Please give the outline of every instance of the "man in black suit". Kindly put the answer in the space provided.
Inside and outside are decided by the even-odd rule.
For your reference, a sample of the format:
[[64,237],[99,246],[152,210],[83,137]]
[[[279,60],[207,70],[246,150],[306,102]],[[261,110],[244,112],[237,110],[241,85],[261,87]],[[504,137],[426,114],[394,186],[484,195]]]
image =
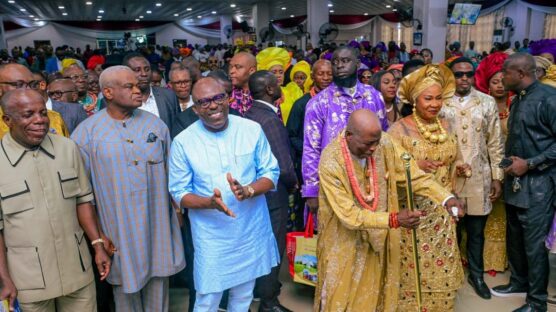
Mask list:
[[[33,79],[39,81],[39,89],[37,90],[42,96],[46,102],[47,109],[50,109],[59,113],[64,121],[70,133],[71,134],[76,127],[84,120],[88,117],[81,105],[60,101],[49,97],[47,93],[47,83],[45,77],[40,73],[37,72],[32,74],[33,75]],[[59,98],[62,99],[64,94],[68,94],[72,92],[76,95],[76,87],[70,79],[63,79],[67,80],[68,90],[55,90],[56,95],[63,95]],[[69,91],[71,92],[64,92]]]
[[[278,109],[273,103],[281,97],[281,89],[275,76],[270,71],[257,71],[249,79],[249,88],[254,100],[251,108],[246,112],[245,117],[259,123],[268,139],[271,149],[279,164],[280,174],[276,191],[265,193],[273,230],[281,258],[286,246],[286,229],[288,217],[288,210],[289,192],[297,188],[297,178],[293,163],[288,132],[277,114]],[[278,300],[281,286],[279,279],[280,264],[267,275],[257,279],[256,291],[262,300],[258,311],[286,312],[290,310],[282,306]]]
[[179,110],[179,103],[176,94],[172,91],[164,88],[156,87],[151,87],[151,66],[147,59],[142,54],[133,52],[126,55],[123,60],[123,65],[132,69],[135,73],[138,80],[138,87],[140,88],[142,95],[142,106],[138,108],[147,111],[159,117],[168,127],[172,133],[173,121]]

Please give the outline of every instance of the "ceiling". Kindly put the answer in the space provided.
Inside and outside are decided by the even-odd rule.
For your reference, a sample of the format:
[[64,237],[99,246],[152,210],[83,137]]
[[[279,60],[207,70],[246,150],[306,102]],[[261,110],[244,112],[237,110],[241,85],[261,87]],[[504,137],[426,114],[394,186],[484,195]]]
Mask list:
[[[171,21],[181,19],[197,19],[203,17],[232,14],[236,19],[249,20],[252,16],[252,8],[254,4],[263,2],[269,5],[271,19],[280,19],[307,14],[307,2],[296,0],[213,0],[196,1],[168,0],[17,0],[0,0],[0,13],[30,20],[51,21],[94,21],[100,16],[102,21],[134,21],[138,19],[142,21]],[[366,13],[374,15],[392,12],[396,5],[407,7],[412,6],[414,0],[328,0],[327,4],[334,15],[355,14],[360,15]],[[235,8],[230,7],[235,3]]]

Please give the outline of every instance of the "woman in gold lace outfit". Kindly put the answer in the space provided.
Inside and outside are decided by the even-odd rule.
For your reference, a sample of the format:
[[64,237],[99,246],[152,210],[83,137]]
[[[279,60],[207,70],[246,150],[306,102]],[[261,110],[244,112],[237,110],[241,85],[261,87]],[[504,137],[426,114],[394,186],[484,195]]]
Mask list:
[[[401,79],[398,95],[400,100],[413,105],[414,113],[393,124],[389,132],[406,150],[412,154],[418,165],[423,171],[433,174],[436,180],[448,190],[452,190],[452,173],[464,175],[468,169],[467,165],[455,165],[458,154],[457,141],[448,128],[448,124],[437,117],[442,107],[442,102],[453,95],[455,88],[455,80],[449,69],[442,65],[428,65]],[[418,248],[422,290],[422,311],[453,311],[456,293],[462,284],[464,275],[457,242],[455,221],[444,207],[433,204],[429,198],[415,196],[416,208],[424,212],[424,216],[417,230]],[[402,230],[401,245],[400,291],[398,311],[418,311],[415,296],[414,265],[412,256],[411,231]],[[405,206],[408,199],[404,196],[399,196],[400,205]],[[397,194],[406,194],[403,190]]]
[[[509,106],[511,99],[509,92],[505,90],[502,81],[502,66],[508,55],[502,52],[496,52],[485,58],[479,65],[475,74],[475,85],[476,89],[482,92],[493,96],[497,104],[504,142],[507,134],[507,121],[509,114]],[[484,270],[493,275],[497,272],[502,272],[506,270],[507,264],[506,241],[506,220],[505,205],[502,197],[493,203],[493,208],[488,217],[484,232],[485,234],[485,240],[483,257],[484,265]]]

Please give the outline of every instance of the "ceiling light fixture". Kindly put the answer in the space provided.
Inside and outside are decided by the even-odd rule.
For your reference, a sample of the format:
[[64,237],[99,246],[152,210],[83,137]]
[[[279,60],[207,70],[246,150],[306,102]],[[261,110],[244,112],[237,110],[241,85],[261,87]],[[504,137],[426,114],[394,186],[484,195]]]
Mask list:
[[238,17],[241,18],[244,16],[241,14],[239,14]]
[[230,4],[231,9],[232,8],[235,8],[236,6],[236,4]]
[[102,18],[102,16],[98,15],[100,16],[97,16],[98,19]]
[[58,6],[59,9],[65,9],[65,7],[63,6]]
[[386,8],[391,8],[391,5],[386,5]]
[[334,13],[336,11],[333,10],[329,10],[329,13]]
[[136,22],[139,22],[141,20],[139,19],[135,19]]
[[16,2],[12,0],[9,0],[8,3],[13,4]]
[[142,15],[138,17],[141,19],[145,17]]
[[175,13],[174,16],[177,17],[180,15],[177,13]]
[[364,13],[365,16],[368,16],[368,13]]
[[213,14],[217,14],[217,12],[215,11],[210,12]]
[[146,12],[147,14],[151,14],[153,12],[151,10],[147,10]]
[[21,12],[25,12],[27,10],[23,8],[20,9]]
[[199,19],[201,19],[203,17],[200,15],[196,17]]
[[39,21],[39,18],[34,18],[34,21]]
[[187,8],[186,10],[188,11],[192,11],[192,8]]
[[89,5],[91,5],[94,4],[90,1],[88,1],[84,4]]
[[96,19],[96,21],[101,21],[101,19]]
[[328,4],[328,7],[333,7],[333,4]]
[[285,7],[280,8],[283,10],[284,10],[288,9]]
[[102,14],[104,13],[104,9],[103,11],[102,9],[98,11],[101,15]]
[[67,12],[63,12],[62,14],[63,16],[67,16],[69,14]]
[[163,5],[160,3],[156,3],[157,8],[158,7],[161,7]]
[[397,12],[397,9],[393,9],[392,11],[395,12]]
[[290,18],[293,18],[294,16],[295,15],[290,15]]
[[30,18],[34,18],[36,16],[32,15],[29,15]]

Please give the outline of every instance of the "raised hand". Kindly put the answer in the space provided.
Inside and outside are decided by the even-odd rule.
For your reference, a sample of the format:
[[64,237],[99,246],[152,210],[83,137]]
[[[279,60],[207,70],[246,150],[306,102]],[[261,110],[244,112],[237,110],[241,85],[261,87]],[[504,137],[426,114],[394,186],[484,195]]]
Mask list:
[[214,192],[212,197],[211,198],[211,205],[216,209],[220,211],[233,218],[235,218],[236,217],[234,213],[229,209],[223,201],[222,198],[221,191],[216,188],[212,191]]

